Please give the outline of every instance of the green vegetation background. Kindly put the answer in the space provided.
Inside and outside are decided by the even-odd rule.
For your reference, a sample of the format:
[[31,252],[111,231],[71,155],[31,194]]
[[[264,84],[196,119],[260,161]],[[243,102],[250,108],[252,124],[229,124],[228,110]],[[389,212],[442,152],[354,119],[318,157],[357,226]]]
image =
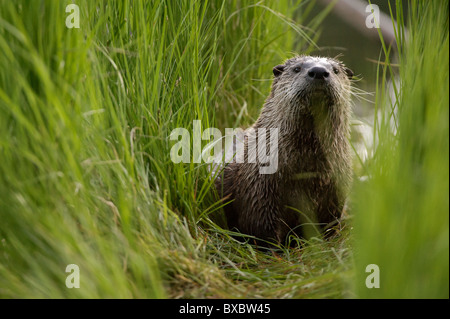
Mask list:
[[[379,69],[379,88],[376,93],[373,128],[377,147],[371,160],[363,164],[365,183],[357,178],[340,232],[329,241],[314,237],[299,248],[264,252],[244,243],[235,242],[223,225],[223,219],[204,165],[171,162],[169,134],[176,126],[192,130],[192,120],[201,120],[203,127],[237,127],[253,122],[269,91],[272,67],[297,52],[310,53],[320,25],[328,9],[309,19],[307,27],[300,27],[312,11],[313,1],[76,1],[80,9],[80,29],[69,29],[65,26],[67,1],[0,1],[0,298],[241,298],[324,298],[385,297],[448,298],[448,241],[449,237],[448,180],[449,150],[448,139],[448,1],[412,2],[407,15],[395,17],[409,26],[407,39],[398,27],[399,66],[389,64],[386,46]],[[381,288],[368,290],[365,286],[365,266],[374,263],[380,266]],[[67,264],[79,265],[81,289],[68,289],[65,285]],[[391,95],[387,84],[399,74]]]

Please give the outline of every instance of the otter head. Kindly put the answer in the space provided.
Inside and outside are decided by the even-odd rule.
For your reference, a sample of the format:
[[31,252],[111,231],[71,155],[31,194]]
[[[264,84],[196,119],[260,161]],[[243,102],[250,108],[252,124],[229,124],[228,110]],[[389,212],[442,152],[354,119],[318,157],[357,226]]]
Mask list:
[[308,56],[298,56],[288,60],[282,65],[278,65],[273,68],[273,73],[275,77],[272,88],[272,97],[281,97],[292,107],[314,112],[314,108],[318,105],[325,105],[329,107],[348,104],[350,96],[350,80],[353,76],[353,72],[341,62],[334,59]]

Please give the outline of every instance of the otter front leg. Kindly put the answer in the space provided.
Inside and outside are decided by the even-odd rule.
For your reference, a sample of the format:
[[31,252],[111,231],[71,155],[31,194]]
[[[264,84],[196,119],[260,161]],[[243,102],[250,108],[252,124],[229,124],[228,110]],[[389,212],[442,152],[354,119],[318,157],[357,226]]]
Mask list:
[[332,181],[321,187],[321,191],[317,193],[322,194],[318,200],[317,215],[318,221],[321,227],[324,231],[333,226],[334,225],[329,225],[333,222],[338,222],[341,216],[344,205],[344,200],[340,194],[339,190]]
[[287,232],[287,226],[282,220],[282,213],[280,210],[283,206],[281,202],[281,195],[278,188],[278,184],[273,175],[260,175],[258,179],[253,182],[251,189],[237,189],[235,196],[235,200],[233,204],[234,211],[240,212],[237,220],[236,227],[240,232],[248,234],[262,240],[257,242],[258,244],[267,245],[261,241],[276,242],[282,242]]

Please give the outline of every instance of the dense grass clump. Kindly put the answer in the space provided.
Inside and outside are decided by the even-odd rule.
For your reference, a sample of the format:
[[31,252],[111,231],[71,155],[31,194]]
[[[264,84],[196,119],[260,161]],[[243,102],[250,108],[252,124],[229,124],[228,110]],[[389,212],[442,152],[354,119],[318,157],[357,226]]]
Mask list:
[[[404,18],[400,0],[397,4],[397,43],[399,55],[398,69],[387,60],[380,78],[381,88],[378,93],[379,105],[388,105],[378,109],[374,128],[378,146],[373,159],[367,168],[370,176],[369,182],[355,185],[356,192],[355,227],[357,234],[354,239],[356,246],[356,273],[358,291],[360,297],[419,298],[448,298],[449,294],[449,106],[449,25],[448,2],[432,2],[412,1],[407,19],[408,34],[403,27]],[[380,289],[367,289],[365,285],[365,267],[369,264],[378,264],[380,272]],[[397,79],[388,86],[386,73]]]

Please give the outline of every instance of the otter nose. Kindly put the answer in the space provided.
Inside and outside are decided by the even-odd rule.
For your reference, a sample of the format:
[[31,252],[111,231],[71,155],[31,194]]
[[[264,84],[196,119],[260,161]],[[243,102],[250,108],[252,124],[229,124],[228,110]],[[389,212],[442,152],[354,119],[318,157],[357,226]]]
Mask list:
[[308,76],[314,79],[324,79],[328,77],[329,76],[329,72],[323,67],[312,67],[308,72]]

